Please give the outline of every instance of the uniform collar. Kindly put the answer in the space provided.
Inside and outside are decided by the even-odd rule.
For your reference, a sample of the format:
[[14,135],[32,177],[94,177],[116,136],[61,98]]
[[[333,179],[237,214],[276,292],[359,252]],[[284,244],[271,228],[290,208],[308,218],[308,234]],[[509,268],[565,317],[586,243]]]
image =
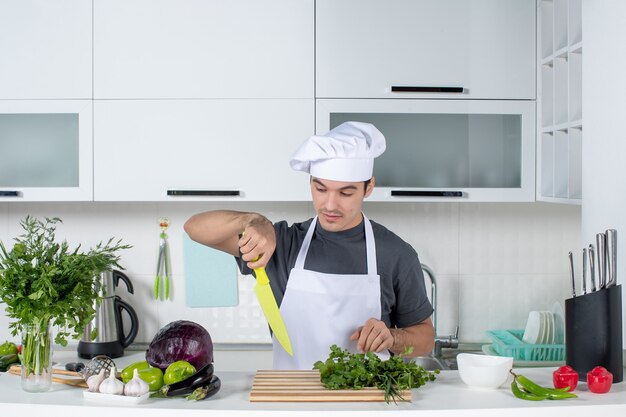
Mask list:
[[354,227],[349,229],[336,232],[324,230],[319,221],[317,222],[316,227],[315,233],[319,236],[324,238],[333,239],[343,239],[355,237],[359,237],[364,236],[365,231],[363,217],[362,220],[358,225]]

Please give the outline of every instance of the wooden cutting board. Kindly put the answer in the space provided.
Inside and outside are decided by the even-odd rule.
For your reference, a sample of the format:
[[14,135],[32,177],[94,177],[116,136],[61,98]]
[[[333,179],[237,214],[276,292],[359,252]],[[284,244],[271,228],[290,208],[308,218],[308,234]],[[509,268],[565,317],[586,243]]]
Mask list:
[[[81,374],[76,372],[52,368],[52,374],[57,375],[71,376],[76,378],[70,378],[54,376],[51,378],[52,382],[56,382],[81,388],[88,388],[86,381],[82,378]],[[8,372],[13,375],[21,375],[21,365],[14,365],[9,368]]]
[[[339,390],[331,390],[324,387],[320,381],[319,371],[315,370],[306,371],[280,371],[258,370],[255,376],[249,398],[250,402],[380,402],[384,401],[384,391],[376,388],[365,388],[358,390],[345,389]],[[405,401],[411,401],[411,390],[400,392]]]

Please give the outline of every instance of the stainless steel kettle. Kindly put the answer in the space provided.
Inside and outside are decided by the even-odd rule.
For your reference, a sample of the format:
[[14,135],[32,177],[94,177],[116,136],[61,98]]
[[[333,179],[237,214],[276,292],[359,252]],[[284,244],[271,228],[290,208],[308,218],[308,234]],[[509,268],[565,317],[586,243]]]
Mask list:
[[[129,278],[120,271],[113,270],[103,272],[100,277],[101,281],[101,301],[99,305],[94,302],[96,313],[94,318],[84,330],[82,337],[78,345],[78,357],[90,359],[98,355],[106,355],[112,358],[121,357],[124,353],[124,348],[130,345],[137,335],[138,327],[138,316],[132,307],[114,293],[121,279],[126,285],[128,292],[132,294],[134,290]],[[124,330],[122,314],[124,309],[130,317],[131,327],[127,335]],[[95,339],[91,338],[94,331],[96,334]]]

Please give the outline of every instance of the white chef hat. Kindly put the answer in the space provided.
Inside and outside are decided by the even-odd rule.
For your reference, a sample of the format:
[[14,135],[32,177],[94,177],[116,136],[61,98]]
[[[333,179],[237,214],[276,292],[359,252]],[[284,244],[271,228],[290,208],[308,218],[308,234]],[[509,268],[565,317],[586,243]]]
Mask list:
[[306,172],[315,177],[336,181],[355,182],[369,180],[372,176],[374,159],[383,153],[386,147],[385,139],[381,132],[373,125],[368,123],[350,121],[343,123],[321,136],[312,136],[303,143],[296,151],[290,161],[290,165],[293,169]]

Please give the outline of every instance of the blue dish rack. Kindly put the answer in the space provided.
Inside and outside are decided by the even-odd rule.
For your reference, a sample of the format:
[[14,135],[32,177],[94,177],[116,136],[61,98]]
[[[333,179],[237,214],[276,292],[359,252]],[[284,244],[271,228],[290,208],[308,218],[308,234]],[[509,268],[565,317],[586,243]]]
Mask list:
[[565,344],[530,344],[522,341],[524,330],[514,329],[516,330],[490,330],[485,333],[493,340],[492,346],[493,350],[499,355],[512,357],[516,360],[533,361],[565,361]]

